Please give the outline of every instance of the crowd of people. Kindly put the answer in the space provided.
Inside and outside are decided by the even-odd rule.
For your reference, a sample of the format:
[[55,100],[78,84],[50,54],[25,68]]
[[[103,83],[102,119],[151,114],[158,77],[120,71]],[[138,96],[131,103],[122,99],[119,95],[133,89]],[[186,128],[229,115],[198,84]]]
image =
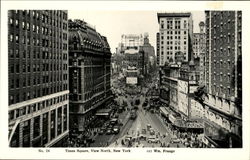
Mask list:
[[[173,139],[177,139],[178,143],[176,143],[176,146],[179,147],[184,146],[182,147],[195,148],[201,148],[203,147],[203,143],[200,137],[201,134],[196,133],[187,131],[184,132],[180,131],[170,123],[165,120],[164,119],[164,123],[165,123],[168,130],[171,135],[172,138],[173,136]],[[175,143],[177,141],[171,141],[171,143]]]

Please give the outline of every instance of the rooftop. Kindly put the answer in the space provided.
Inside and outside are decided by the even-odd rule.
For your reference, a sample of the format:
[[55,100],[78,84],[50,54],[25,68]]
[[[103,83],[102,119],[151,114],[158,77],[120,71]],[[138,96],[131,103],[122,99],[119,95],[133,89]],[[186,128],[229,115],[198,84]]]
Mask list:
[[171,13],[157,13],[158,22],[159,22],[159,18],[164,17],[190,17],[191,16],[191,12],[183,12],[177,13],[173,12]]

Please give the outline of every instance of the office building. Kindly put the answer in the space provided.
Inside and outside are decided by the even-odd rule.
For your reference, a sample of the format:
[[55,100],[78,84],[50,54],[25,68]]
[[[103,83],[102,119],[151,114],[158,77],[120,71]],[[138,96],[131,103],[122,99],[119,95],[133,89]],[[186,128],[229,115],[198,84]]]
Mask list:
[[10,10],[8,14],[8,58],[9,64],[8,68],[9,94],[9,145],[12,147],[38,147],[67,146],[65,139],[68,135],[68,61],[68,38],[67,40],[68,30],[67,11],[57,10]]
[[78,135],[86,133],[91,125],[93,125],[98,120],[98,116],[96,114],[97,110],[104,108],[106,104],[111,97],[111,88],[110,84],[111,72],[111,54],[109,45],[106,38],[98,33],[95,28],[90,25],[84,21],[80,20],[69,20],[69,80],[70,92],[69,96],[70,102],[69,101],[70,121],[70,131],[72,135],[74,134]]
[[193,25],[192,14],[190,13],[159,13],[157,14],[159,26],[159,34],[157,34],[157,43],[158,41],[157,47],[159,47],[159,49],[157,52],[157,58],[159,61],[159,65],[162,66],[166,63],[175,61],[175,55],[176,53],[180,53],[184,55],[184,61],[187,62],[191,59],[191,55],[192,47],[191,49],[192,41]]
[[242,15],[241,11],[206,11],[206,40],[205,69],[205,83],[207,92],[204,103],[206,108],[205,115],[206,119],[205,128],[205,142],[209,145],[217,147],[242,147],[242,45],[241,47],[242,39]]

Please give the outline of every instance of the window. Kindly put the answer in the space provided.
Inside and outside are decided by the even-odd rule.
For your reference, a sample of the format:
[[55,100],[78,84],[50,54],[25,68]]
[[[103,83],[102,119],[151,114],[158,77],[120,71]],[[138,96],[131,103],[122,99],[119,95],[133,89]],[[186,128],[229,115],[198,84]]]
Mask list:
[[230,80],[230,75],[228,75],[228,82],[230,82],[231,78]]
[[231,50],[230,47],[229,49],[228,47],[228,56],[230,56],[231,52],[230,54]]
[[161,28],[164,29],[164,24],[161,24]]
[[229,97],[231,93],[231,92],[230,88],[228,88],[228,92],[227,90],[228,94]]
[[16,88],[19,88],[19,79],[16,79]]
[[14,58],[14,54],[13,49],[10,49],[9,52],[10,57],[13,58]]
[[22,28],[25,29],[25,22],[22,22]]
[[30,23],[27,23],[27,30],[30,30]]
[[35,11],[32,11],[33,18],[35,18]]
[[28,63],[27,67],[27,71],[30,72],[30,65]]
[[13,19],[11,17],[9,20],[10,25],[13,25]]
[[13,36],[14,35],[10,34],[10,41],[13,42]]
[[22,39],[22,43],[25,44],[25,36],[23,36]]
[[36,30],[36,27],[33,23],[33,32],[37,31]]
[[16,43],[19,43],[19,35],[16,35]]
[[14,73],[14,65],[12,63],[11,67],[10,71],[12,72],[10,73]]
[[16,58],[19,58],[19,51],[20,50],[16,49]]
[[185,19],[184,22],[184,29],[187,28],[187,23]]
[[19,27],[19,21],[17,20],[15,21],[16,27]]
[[27,92],[27,99],[30,99],[30,92]]
[[19,73],[19,64],[17,64],[16,67],[16,73]]

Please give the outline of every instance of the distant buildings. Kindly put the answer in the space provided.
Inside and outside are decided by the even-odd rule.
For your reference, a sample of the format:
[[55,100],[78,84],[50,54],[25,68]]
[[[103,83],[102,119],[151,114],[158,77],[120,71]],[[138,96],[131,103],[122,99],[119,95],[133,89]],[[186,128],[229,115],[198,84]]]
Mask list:
[[192,14],[190,13],[159,13],[157,14],[159,26],[159,33],[157,33],[157,60],[159,65],[162,66],[167,62],[175,61],[175,55],[176,53],[180,53],[184,55],[184,61],[187,62],[191,59],[191,47],[192,43],[191,42],[193,30],[193,25]]
[[199,33],[193,33],[193,43],[192,41],[193,54],[194,58],[200,57],[202,53],[203,55],[205,52],[206,46],[206,42],[205,27],[205,23],[202,21],[199,23],[200,31]]
[[199,60],[200,66],[200,76],[199,83],[200,85],[204,85],[205,77],[205,60],[206,42],[205,27],[205,23],[203,22],[201,22],[199,23],[200,31],[199,33],[193,33],[193,44],[192,42],[193,54],[194,58]]
[[105,108],[106,103],[111,97],[110,83],[111,73],[111,54],[109,45],[106,38],[98,33],[95,29],[85,22],[80,20],[69,20],[69,74],[70,96],[70,132],[73,136],[73,134],[79,135],[79,133],[86,133],[89,129],[91,125],[93,125],[98,118],[96,114],[99,109]]
[[149,43],[148,34],[146,33],[145,32],[144,37],[143,44],[140,48],[144,54],[144,75],[148,75],[149,74],[155,69],[156,63],[156,59],[154,47]]
[[129,34],[121,36],[121,43],[118,44],[120,45],[116,48],[116,52],[114,56],[113,54],[114,61],[113,65],[115,70],[116,68],[118,72],[119,70],[120,72],[121,68],[124,74],[129,80],[126,79],[126,83],[130,84],[138,84],[141,78],[141,81],[144,76],[145,76],[149,75],[151,71],[153,71],[156,64],[155,57],[154,48],[149,42],[148,35],[146,32],[143,37],[140,33],[140,35]]
[[143,44],[143,38],[142,34],[138,35],[134,34],[123,34],[121,37],[121,43],[125,50],[127,47],[139,46],[142,46]]
[[242,15],[241,11],[206,11],[206,40],[205,69],[205,83],[207,90],[204,103],[206,107],[205,116],[206,117],[205,130],[206,143],[210,143],[217,147],[242,147],[242,45]]
[[57,10],[10,10],[8,13],[8,58],[9,64],[8,68],[9,82],[9,143],[10,147],[40,147],[63,146],[67,146],[65,139],[68,135],[69,118],[68,109],[68,48],[68,38],[67,11]]

